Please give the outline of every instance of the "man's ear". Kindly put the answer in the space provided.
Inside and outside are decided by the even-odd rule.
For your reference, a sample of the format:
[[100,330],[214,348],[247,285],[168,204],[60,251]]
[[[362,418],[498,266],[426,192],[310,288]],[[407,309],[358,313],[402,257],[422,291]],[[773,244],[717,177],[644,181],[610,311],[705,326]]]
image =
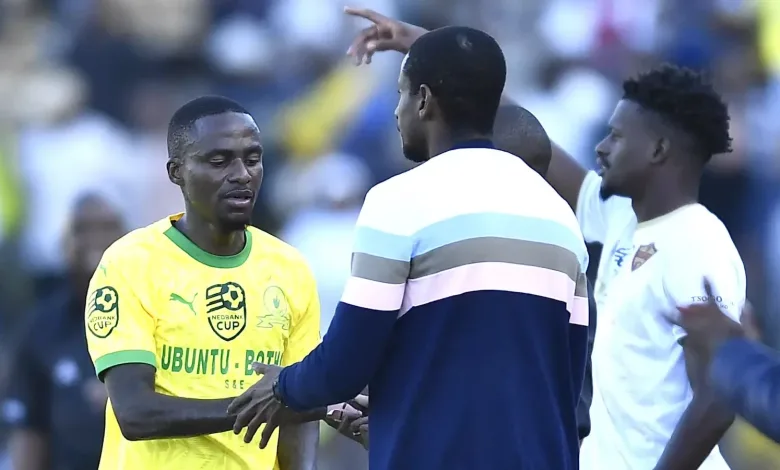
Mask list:
[[430,89],[427,85],[422,84],[419,89],[418,94],[420,98],[418,110],[420,120],[425,120],[429,119],[432,115],[433,109],[433,96]]
[[181,173],[182,173],[181,160],[177,158],[172,158],[174,159],[169,159],[166,165],[169,178],[171,182],[179,186],[183,186],[183,179]]
[[651,161],[654,163],[660,163],[666,160],[671,144],[668,138],[659,138],[656,142]]

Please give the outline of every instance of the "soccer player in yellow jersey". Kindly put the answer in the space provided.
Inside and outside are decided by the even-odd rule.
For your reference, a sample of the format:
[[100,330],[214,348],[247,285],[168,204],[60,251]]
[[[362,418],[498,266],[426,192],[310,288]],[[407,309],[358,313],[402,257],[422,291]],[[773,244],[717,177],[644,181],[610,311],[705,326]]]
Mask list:
[[[293,470],[313,468],[318,438],[318,423],[312,422],[282,426],[265,450],[246,443],[231,431],[236,417],[227,414],[228,404],[258,381],[251,364],[255,362],[285,366],[299,361],[318,344],[320,323],[319,303],[313,276],[298,251],[277,239],[248,225],[263,175],[261,138],[257,125],[245,108],[222,97],[201,97],[185,105],[174,114],[169,125],[167,170],[170,180],[182,188],[186,211],[126,235],[107,250],[90,284],[85,315],[88,344],[98,377],[105,382],[110,396],[100,470],[218,469],[223,470]],[[312,420],[325,415],[315,410]]]

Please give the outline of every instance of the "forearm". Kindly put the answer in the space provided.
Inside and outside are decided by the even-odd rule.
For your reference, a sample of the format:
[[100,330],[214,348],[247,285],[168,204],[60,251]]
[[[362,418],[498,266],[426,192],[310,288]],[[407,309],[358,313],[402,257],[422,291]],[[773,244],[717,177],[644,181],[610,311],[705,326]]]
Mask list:
[[316,466],[317,450],[319,442],[319,422],[310,422],[305,424],[283,426],[280,428],[277,454],[280,468],[280,470],[316,470]]
[[715,399],[714,395],[708,390],[703,390],[695,395],[675,429],[671,439],[667,445],[655,470],[687,470],[699,467],[713,450],[732,424],[734,419],[734,414]]
[[397,316],[397,312],[371,310],[340,303],[328,332],[320,345],[302,361],[284,369],[279,376],[279,390],[286,405],[297,410],[309,410],[350,400],[360,393],[367,384],[382,359],[386,345],[391,336]]
[[174,397],[152,392],[138,397],[133,403],[115,411],[123,435],[130,441],[198,436],[223,432],[232,430],[235,420],[235,416],[228,415],[226,411],[233,398],[204,400]]
[[768,348],[744,339],[735,339],[724,344],[716,353],[709,371],[709,375],[712,386],[737,414],[743,417],[760,431],[776,441],[780,442],[780,420],[776,419],[776,410],[780,409],[780,362]]

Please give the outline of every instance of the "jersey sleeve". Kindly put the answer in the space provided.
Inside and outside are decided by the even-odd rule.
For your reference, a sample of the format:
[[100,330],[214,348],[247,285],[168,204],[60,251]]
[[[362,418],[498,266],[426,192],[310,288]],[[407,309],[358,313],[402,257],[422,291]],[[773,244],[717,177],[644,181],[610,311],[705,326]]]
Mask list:
[[128,363],[142,363],[156,367],[156,350],[154,337],[155,319],[144,307],[136,291],[145,284],[133,281],[134,264],[125,258],[120,258],[107,252],[104,256],[90,283],[85,310],[85,317],[87,344],[98,378],[103,379],[103,375],[109,368]]
[[591,243],[604,243],[608,232],[610,223],[614,223],[615,217],[622,217],[627,214],[631,214],[632,210],[629,199],[617,196],[613,196],[604,201],[601,195],[602,178],[592,171],[588,171],[579,192],[576,208],[576,216],[586,242]]
[[[674,257],[674,266],[668,266],[665,270],[663,281],[663,287],[674,311],[668,313],[675,315],[680,315],[676,308],[698,303],[709,301],[704,288],[704,278],[710,281],[715,299],[721,310],[735,321],[739,322],[742,309],[745,303],[746,295],[746,278],[744,267],[739,259],[733,259],[700,253],[692,253],[687,255],[682,254]],[[679,341],[686,336],[684,329],[673,324],[674,337]]]
[[312,273],[308,266],[304,264],[304,268],[300,276],[301,290],[300,289],[301,298],[296,302],[291,303],[293,307],[291,329],[289,339],[283,355],[282,365],[286,366],[299,362],[320,343],[320,325],[321,319],[320,304],[316,282]]
[[286,405],[297,410],[307,410],[343,402],[353,398],[363,390],[380,366],[385,350],[391,339],[404,296],[406,279],[408,275],[412,250],[411,237],[403,236],[395,222],[405,213],[393,204],[392,198],[378,196],[376,187],[367,195],[357,223],[352,262],[352,272],[341,300],[337,306],[333,320],[321,343],[301,361],[283,369],[279,377],[279,391]]

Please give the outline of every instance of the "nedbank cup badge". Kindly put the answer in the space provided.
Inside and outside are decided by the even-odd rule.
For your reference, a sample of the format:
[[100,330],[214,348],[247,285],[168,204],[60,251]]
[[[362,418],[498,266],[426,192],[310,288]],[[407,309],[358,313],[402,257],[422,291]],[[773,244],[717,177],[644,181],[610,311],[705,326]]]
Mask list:
[[89,308],[86,321],[88,331],[93,335],[99,338],[105,338],[109,336],[117,326],[119,321],[119,297],[115,288],[110,286],[106,286],[95,289],[88,298],[88,304]]
[[658,251],[653,243],[647,245],[641,245],[638,249],[633,258],[632,263],[632,271],[634,271],[640,267],[648,261]]
[[231,341],[240,335],[246,327],[247,318],[246,295],[243,287],[233,281],[222,284],[212,285],[206,289],[206,305],[208,322],[214,333],[225,341]]

